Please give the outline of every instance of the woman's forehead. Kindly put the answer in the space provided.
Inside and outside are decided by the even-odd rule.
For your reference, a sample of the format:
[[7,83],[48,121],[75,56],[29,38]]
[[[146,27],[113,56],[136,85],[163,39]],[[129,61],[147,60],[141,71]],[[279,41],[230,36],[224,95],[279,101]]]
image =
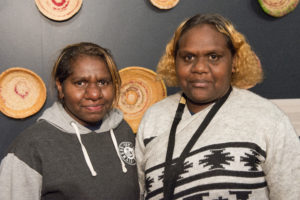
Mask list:
[[195,46],[199,45],[201,46],[206,45],[223,47],[227,47],[227,42],[226,38],[224,34],[219,32],[214,26],[205,24],[204,25],[198,26],[193,27],[183,34],[178,42],[179,48],[183,48]]
[[103,59],[98,59],[98,57],[93,57],[85,56],[87,57],[82,57],[74,62],[72,63],[71,70],[72,71],[71,75],[81,76],[92,75],[97,75],[97,76],[101,75],[110,76],[110,72],[106,63],[106,62],[103,61]]

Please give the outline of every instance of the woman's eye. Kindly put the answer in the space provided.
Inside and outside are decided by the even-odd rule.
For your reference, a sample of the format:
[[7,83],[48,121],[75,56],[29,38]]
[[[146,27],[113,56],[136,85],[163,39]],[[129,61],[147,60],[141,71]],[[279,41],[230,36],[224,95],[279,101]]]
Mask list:
[[218,60],[220,56],[219,56],[216,54],[210,54],[209,57],[209,59],[213,61],[217,61]]
[[189,54],[187,55],[186,55],[183,57],[185,61],[187,61],[188,62],[193,60],[194,59],[194,55]]
[[85,82],[83,81],[79,81],[75,82],[75,85],[80,86],[84,86],[85,84]]
[[100,80],[99,82],[98,80],[98,85],[101,86],[106,86],[110,84],[112,82],[109,80]]

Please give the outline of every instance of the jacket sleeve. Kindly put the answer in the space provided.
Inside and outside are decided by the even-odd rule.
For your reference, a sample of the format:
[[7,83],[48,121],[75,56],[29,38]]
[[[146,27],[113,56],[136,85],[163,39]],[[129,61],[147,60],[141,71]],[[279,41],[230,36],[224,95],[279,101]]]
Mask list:
[[296,133],[290,122],[286,116],[282,116],[284,117],[278,121],[277,129],[271,137],[267,147],[267,156],[265,164],[265,171],[271,200],[291,200],[300,199],[300,142]]

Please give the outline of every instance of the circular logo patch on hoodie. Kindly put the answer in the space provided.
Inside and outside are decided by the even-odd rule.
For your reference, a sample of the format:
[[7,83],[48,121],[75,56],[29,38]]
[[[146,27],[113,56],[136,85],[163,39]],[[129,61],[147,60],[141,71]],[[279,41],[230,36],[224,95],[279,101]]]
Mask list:
[[119,145],[119,149],[121,157],[123,161],[130,165],[135,165],[136,163],[135,158],[134,147],[132,143],[130,142],[121,142]]

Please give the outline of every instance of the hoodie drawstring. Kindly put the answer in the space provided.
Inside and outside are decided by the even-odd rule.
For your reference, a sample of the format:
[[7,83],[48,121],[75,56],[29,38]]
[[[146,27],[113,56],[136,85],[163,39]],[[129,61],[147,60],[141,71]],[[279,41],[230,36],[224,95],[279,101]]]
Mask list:
[[124,162],[121,158],[118,147],[117,143],[116,138],[112,129],[110,129],[110,133],[115,149],[118,156],[120,160],[122,168],[123,173],[126,173],[127,171],[127,169]]
[[81,138],[78,127],[77,126],[74,122],[72,122],[70,123],[73,128],[74,128],[79,142],[81,146],[82,151],[87,165],[90,171],[92,176],[97,176],[97,174],[95,170],[94,169],[88,154],[86,149],[81,140]]

